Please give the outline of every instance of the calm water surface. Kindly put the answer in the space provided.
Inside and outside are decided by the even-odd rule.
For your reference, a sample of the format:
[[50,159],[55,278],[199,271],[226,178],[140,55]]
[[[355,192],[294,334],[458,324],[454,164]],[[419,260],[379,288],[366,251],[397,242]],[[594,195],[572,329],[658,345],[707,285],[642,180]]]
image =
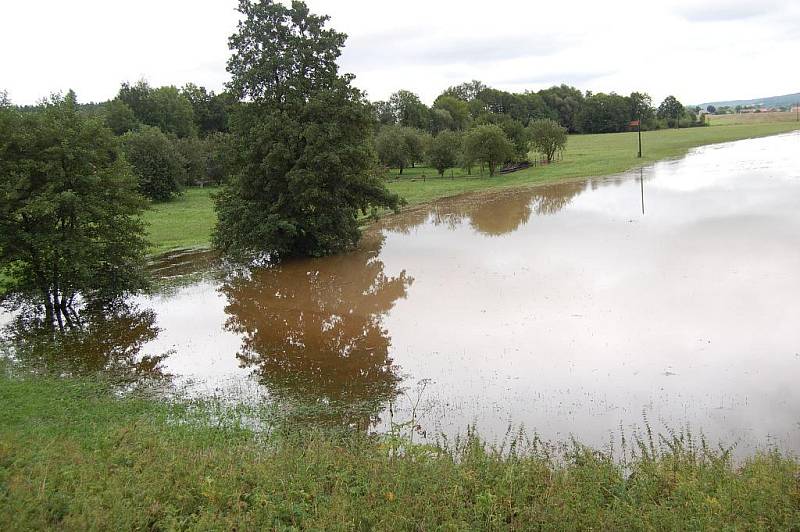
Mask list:
[[359,251],[329,258],[295,261],[241,275],[222,272],[209,254],[171,256],[153,266],[157,274],[182,280],[156,295],[141,298],[98,327],[120,326],[127,333],[103,342],[91,367],[125,364],[144,374],[158,369],[192,392],[255,400],[266,397],[313,404],[342,422],[382,430],[390,418],[406,420],[415,404],[419,425],[428,435],[461,432],[472,422],[487,438],[500,438],[511,423],[549,439],[576,438],[597,446],[648,423],[657,431],[686,429],[747,449],[770,442],[800,452],[800,133],[698,148],[685,157],[619,176],[542,187],[460,197],[391,217],[369,230]]

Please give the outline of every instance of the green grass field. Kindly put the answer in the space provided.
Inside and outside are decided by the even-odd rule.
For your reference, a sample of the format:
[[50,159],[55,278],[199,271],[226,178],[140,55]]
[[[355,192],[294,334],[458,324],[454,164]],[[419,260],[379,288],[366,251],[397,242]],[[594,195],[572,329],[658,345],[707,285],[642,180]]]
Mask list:
[[121,399],[98,380],[13,376],[0,363],[0,525],[0,530],[527,530],[788,530],[800,527],[800,463],[770,450],[734,466],[724,453],[670,440],[670,445],[645,441],[625,464],[599,452],[573,445],[557,453],[519,439],[501,449],[486,446],[473,436],[445,446],[415,445],[401,435],[379,437],[340,431],[305,430],[274,425],[274,431],[255,433],[242,423],[259,412],[227,410],[214,403],[158,402],[135,396]]
[[[800,129],[800,123],[781,120],[776,116],[769,121],[757,121],[751,118],[749,123],[734,123],[723,126],[643,132],[643,159],[636,158],[637,142],[635,133],[570,136],[563,160],[551,165],[535,167],[510,174],[492,177],[479,176],[477,168],[470,177],[461,169],[447,172],[446,177],[440,179],[434,169],[423,167],[405,169],[402,177],[393,169],[388,184],[389,188],[403,197],[412,205],[462,193],[500,187],[527,186],[570,179],[614,174],[662,159],[682,156],[691,148],[703,145],[777,134]],[[215,188],[189,188],[179,198],[169,203],[157,204],[146,215],[153,254],[180,248],[208,247],[215,220],[211,195]],[[719,118],[730,120],[726,117],[712,117],[712,122]],[[787,113],[769,113],[775,115],[783,115]],[[728,115],[738,117],[747,115]]]
[[145,212],[144,218],[148,228],[148,237],[152,245],[151,252],[155,254],[177,249],[209,247],[212,231],[217,218],[213,208],[212,194],[218,189],[211,187],[204,188],[187,188],[181,196],[171,202],[154,204],[151,209]]
[[765,123],[783,123],[798,122],[798,113],[794,112],[770,112],[768,113],[750,113],[722,115],[711,115],[706,117],[709,125],[714,126],[738,125],[745,124],[747,125]]

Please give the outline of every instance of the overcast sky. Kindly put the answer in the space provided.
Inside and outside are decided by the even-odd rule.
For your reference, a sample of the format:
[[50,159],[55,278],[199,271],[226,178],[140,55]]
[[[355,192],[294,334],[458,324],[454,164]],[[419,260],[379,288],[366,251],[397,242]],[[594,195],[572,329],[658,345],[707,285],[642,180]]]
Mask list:
[[[510,91],[536,90],[564,82],[585,90],[626,93],[636,90],[650,92],[656,103],[671,93],[685,103],[754,98],[800,91],[800,0],[561,0],[550,2],[539,0],[404,0],[307,0],[313,12],[330,14],[331,26],[350,35],[341,62],[344,71],[356,74],[356,83],[372,100],[385,99],[398,88],[415,91],[429,104],[445,87],[473,79]],[[32,103],[54,91],[75,88],[80,101],[98,101],[114,97],[121,81],[145,78],[153,85],[196,83],[219,91],[226,81],[227,37],[236,29],[236,0],[4,0],[0,13],[0,85],[15,103]]]

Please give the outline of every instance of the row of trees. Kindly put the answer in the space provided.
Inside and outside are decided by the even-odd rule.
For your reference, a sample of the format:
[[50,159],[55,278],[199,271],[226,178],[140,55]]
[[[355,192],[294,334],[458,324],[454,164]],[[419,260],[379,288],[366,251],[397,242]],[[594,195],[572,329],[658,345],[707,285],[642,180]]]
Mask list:
[[556,121],[570,133],[601,133],[626,131],[631,120],[641,120],[645,130],[672,127],[689,127],[703,124],[697,109],[685,107],[673,96],[669,96],[656,109],[649,94],[638,92],[625,96],[614,94],[584,92],[566,85],[556,86],[536,92],[512,93],[488,87],[480,81],[472,81],[448,88],[437,97],[431,107],[426,106],[412,91],[399,90],[387,100],[372,103],[376,119],[382,125],[396,125],[415,128],[433,135],[445,130],[463,131],[480,124],[496,123],[508,132],[509,127],[526,128],[535,120],[548,119]]
[[497,124],[491,123],[480,124],[465,131],[455,130],[443,130],[434,136],[422,130],[408,126],[386,125],[379,129],[375,142],[379,159],[384,166],[399,168],[401,176],[404,169],[424,161],[439,172],[442,177],[449,168],[461,167],[471,174],[473,167],[477,165],[488,170],[491,177],[502,164],[527,161],[531,147],[549,163],[566,146],[567,130],[552,119],[534,120],[527,128],[514,128],[510,131]]

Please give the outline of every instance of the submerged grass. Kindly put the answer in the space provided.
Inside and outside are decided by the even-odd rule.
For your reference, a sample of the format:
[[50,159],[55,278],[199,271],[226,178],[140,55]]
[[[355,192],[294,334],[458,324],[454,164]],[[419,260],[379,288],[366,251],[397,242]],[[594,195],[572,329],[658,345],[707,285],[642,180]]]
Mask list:
[[[408,168],[400,177],[397,170],[392,170],[388,187],[403,197],[412,205],[463,193],[502,187],[527,186],[578,178],[611,175],[662,159],[682,156],[691,148],[703,145],[783,133],[800,128],[800,123],[781,118],[731,119],[724,117],[712,117],[712,124],[716,126],[719,119],[729,120],[716,127],[710,127],[643,132],[644,158],[636,158],[637,142],[635,133],[580,135],[570,136],[563,159],[555,164],[535,167],[505,175],[500,175],[490,178],[486,175],[480,176],[476,168],[473,177],[460,169],[449,170],[444,178],[440,178],[434,169],[426,167]],[[216,218],[212,200],[213,188],[189,188],[179,198],[167,203],[157,204],[145,214],[152,253],[161,253],[177,249],[208,247]]]
[[109,385],[88,380],[12,375],[5,371],[0,384],[0,529],[152,529],[282,529],[348,530],[577,529],[794,529],[800,526],[800,465],[775,451],[758,454],[736,467],[726,454],[675,442],[659,448],[646,444],[624,465],[602,453],[575,445],[557,458],[544,448],[514,440],[502,449],[485,445],[473,433],[447,446],[416,446],[403,438],[281,427],[257,433],[247,428],[240,413],[210,403],[162,402],[134,396],[117,398]]

